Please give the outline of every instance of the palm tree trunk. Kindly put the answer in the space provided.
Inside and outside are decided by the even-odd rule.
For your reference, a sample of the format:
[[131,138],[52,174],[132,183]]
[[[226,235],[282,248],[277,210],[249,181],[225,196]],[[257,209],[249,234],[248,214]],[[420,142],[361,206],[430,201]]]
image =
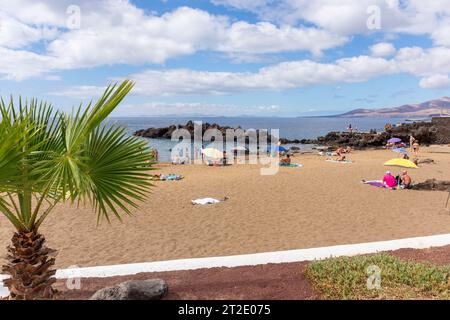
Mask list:
[[56,281],[53,277],[56,271],[51,269],[55,262],[54,256],[57,251],[47,248],[44,244],[46,239],[40,234],[31,230],[31,232],[19,232],[15,233],[12,239],[12,246],[8,246],[7,264],[2,267],[2,272],[11,277],[3,281],[5,286],[10,290],[10,298],[20,300],[47,299],[51,299],[55,293],[51,285]]

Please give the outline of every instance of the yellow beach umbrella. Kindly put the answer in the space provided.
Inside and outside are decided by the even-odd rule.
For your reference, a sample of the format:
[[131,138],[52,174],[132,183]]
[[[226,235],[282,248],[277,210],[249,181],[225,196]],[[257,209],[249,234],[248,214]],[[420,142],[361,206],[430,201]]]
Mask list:
[[418,168],[418,166],[413,162],[407,159],[395,158],[396,159],[392,159],[384,163],[385,166],[396,166],[410,168]]
[[223,157],[223,152],[220,151],[214,148],[206,148],[202,150],[202,152],[206,157],[213,158],[219,158]]

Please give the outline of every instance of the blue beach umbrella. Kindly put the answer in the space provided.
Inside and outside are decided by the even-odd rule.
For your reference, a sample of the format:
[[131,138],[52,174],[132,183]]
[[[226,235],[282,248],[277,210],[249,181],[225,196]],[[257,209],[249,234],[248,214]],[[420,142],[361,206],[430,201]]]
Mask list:
[[407,151],[403,148],[394,148],[396,149],[392,149],[392,151],[398,153],[403,154],[407,154]]
[[277,146],[276,151],[279,152],[286,152],[287,150],[287,149],[281,146]]

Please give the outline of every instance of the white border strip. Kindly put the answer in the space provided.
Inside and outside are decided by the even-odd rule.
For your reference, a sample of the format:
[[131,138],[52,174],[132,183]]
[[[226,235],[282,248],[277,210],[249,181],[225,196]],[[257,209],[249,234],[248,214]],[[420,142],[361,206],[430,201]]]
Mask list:
[[[450,244],[450,234],[444,234],[431,236],[410,238],[395,240],[332,246],[315,248],[281,251],[231,256],[185,259],[118,265],[89,267],[72,269],[63,269],[57,270],[55,277],[59,279],[74,278],[107,277],[129,275],[146,272],[161,272],[170,271],[191,270],[205,268],[249,266],[272,263],[285,263],[325,259],[331,257],[360,255],[406,248],[424,249],[424,248],[444,246]],[[2,280],[5,276],[0,275],[0,296],[5,296],[8,294],[6,288],[2,287]]]

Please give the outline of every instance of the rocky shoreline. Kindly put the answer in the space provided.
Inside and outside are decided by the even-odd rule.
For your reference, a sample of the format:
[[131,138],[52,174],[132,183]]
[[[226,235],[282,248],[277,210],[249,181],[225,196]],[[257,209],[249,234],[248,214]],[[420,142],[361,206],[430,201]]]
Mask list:
[[[157,128],[151,128],[139,130],[133,133],[135,134],[133,135],[147,138],[160,139],[171,139],[174,132],[182,129],[187,130],[193,137],[195,127],[193,121],[189,121],[184,125],[171,125],[167,127]],[[226,134],[226,131],[230,129],[232,130],[236,130],[240,129],[245,130],[240,127],[235,128],[228,126],[222,126],[218,124],[214,123],[213,124],[207,123],[202,123],[202,137],[207,130],[214,129],[218,130],[225,138]],[[271,135],[267,135],[269,144],[275,138]],[[263,130],[253,130],[256,132],[256,136],[259,137]],[[290,141],[285,139],[279,139],[283,144],[283,141]],[[245,140],[247,144],[249,141],[248,137],[247,136]],[[294,143],[292,142],[286,142],[289,143]]]
[[423,145],[438,144],[450,144],[450,126],[443,122],[435,122],[425,122],[405,123],[393,126],[381,132],[376,132],[374,129],[369,132],[331,132],[324,136],[319,137],[316,139],[308,139],[300,140],[300,143],[309,144],[318,144],[326,146],[350,146],[354,148],[361,149],[366,148],[381,147],[385,145],[387,140],[393,137],[400,138],[403,142],[408,142],[411,135]]
[[[321,136],[315,139],[293,139],[279,138],[281,144],[310,144],[327,146],[331,147],[342,146],[350,146],[357,149],[371,148],[384,146],[387,140],[393,137],[399,138],[406,142],[408,141],[411,134],[423,145],[438,144],[450,144],[450,124],[445,121],[433,121],[429,122],[425,122],[405,123],[392,126],[381,132],[376,132],[374,129],[369,132],[329,132],[326,136]],[[136,131],[134,135],[143,137],[152,138],[170,139],[174,131],[178,129],[186,129],[190,134],[194,134],[194,123],[190,120],[184,125],[173,125],[161,128],[149,128]],[[227,126],[221,126],[215,123],[211,124],[207,123],[202,123],[202,134],[209,129],[216,129],[224,135],[228,129],[243,129],[240,127],[234,128]],[[274,138],[270,136],[268,138],[269,142]],[[256,130],[257,135],[259,138],[259,130]]]

